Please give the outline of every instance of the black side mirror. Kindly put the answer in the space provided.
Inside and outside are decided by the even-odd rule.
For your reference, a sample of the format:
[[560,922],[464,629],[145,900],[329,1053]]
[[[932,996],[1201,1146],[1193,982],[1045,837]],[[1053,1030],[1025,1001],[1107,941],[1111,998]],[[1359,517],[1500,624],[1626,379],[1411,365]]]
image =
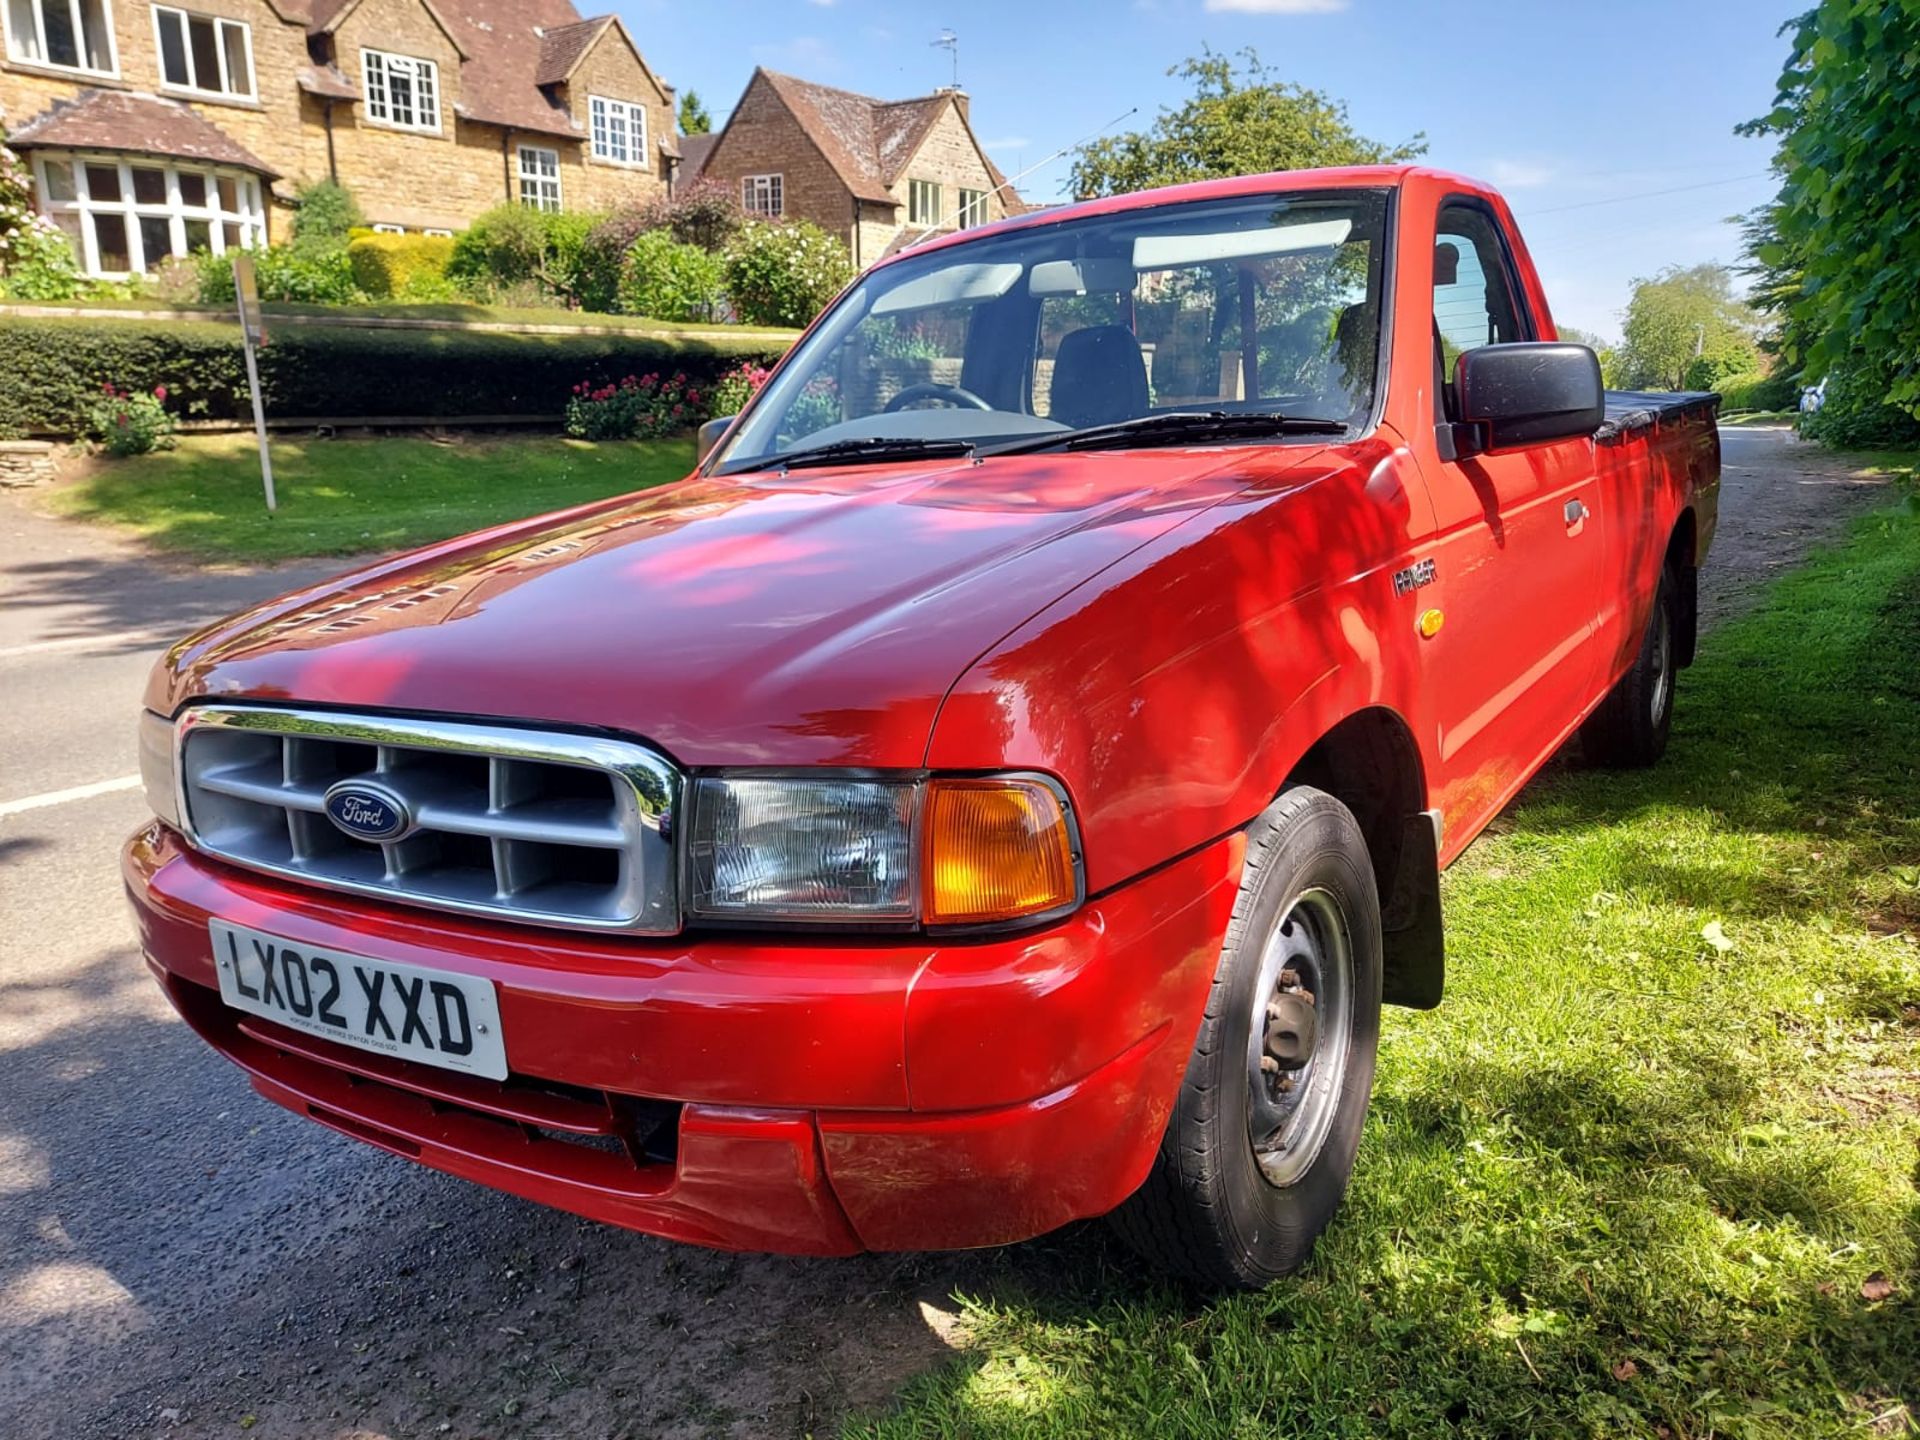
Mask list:
[[737,417],[730,415],[712,419],[699,426],[696,435],[696,464],[703,463]]
[[1555,342],[1516,342],[1483,346],[1461,353],[1456,362],[1454,388],[1460,423],[1440,426],[1443,455],[1451,447],[1450,459],[1484,451],[1500,451],[1592,434],[1604,420],[1604,390],[1598,358],[1588,346]]

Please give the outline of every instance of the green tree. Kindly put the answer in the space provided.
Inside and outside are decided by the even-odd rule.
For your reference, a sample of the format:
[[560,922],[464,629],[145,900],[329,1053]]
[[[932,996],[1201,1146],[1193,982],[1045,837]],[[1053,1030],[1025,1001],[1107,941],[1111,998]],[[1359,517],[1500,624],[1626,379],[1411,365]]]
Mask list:
[[1844,370],[1861,377],[1856,386],[1920,418],[1920,225],[1920,170],[1912,162],[1920,141],[1920,0],[1822,0],[1790,25],[1790,51],[1773,112],[1740,128],[1746,133],[1780,136],[1776,165],[1784,180],[1768,223],[1774,233],[1753,235],[1752,260],[1785,281],[1800,277],[1782,300],[1789,343],[1800,349],[1809,376]]
[[293,247],[305,256],[345,249],[352,229],[366,225],[362,211],[350,190],[334,181],[319,181],[301,187],[297,193],[292,239]]
[[1232,57],[1207,49],[1166,72],[1190,82],[1194,93],[1178,107],[1163,109],[1151,128],[1097,140],[1080,149],[1069,176],[1074,195],[1081,197],[1115,194],[1183,182],[1292,169],[1406,161],[1426,152],[1424,132],[1397,146],[1367,139],[1352,130],[1345,105],[1324,93],[1286,82],[1249,47]]
[[1671,266],[1653,278],[1636,280],[1624,321],[1622,344],[1616,360],[1618,378],[1628,388],[1671,390],[1712,387],[1720,378],[1760,368],[1754,337],[1756,326],[1751,308],[1732,293],[1732,271],[1721,265],[1703,264],[1685,268]]
[[706,134],[712,130],[711,117],[695,91],[688,90],[679,98],[678,119],[680,132],[688,135]]

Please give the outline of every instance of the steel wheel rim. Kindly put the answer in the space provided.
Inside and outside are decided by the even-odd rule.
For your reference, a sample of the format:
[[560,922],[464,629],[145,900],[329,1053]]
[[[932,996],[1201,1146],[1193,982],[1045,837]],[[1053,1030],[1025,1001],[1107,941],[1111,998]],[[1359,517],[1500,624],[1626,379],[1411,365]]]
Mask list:
[[[1267,936],[1249,1018],[1247,1131],[1255,1160],[1269,1184],[1282,1188],[1295,1184],[1311,1167],[1327,1139],[1340,1102],[1351,1039],[1353,992],[1351,939],[1339,902],[1325,889],[1311,889],[1297,898]],[[1312,1015],[1312,1043],[1299,1046],[1300,1028],[1293,1021]]]
[[1651,701],[1651,719],[1656,726],[1662,721],[1672,690],[1671,632],[1669,618],[1665,604],[1656,603],[1652,640],[1654,680]]

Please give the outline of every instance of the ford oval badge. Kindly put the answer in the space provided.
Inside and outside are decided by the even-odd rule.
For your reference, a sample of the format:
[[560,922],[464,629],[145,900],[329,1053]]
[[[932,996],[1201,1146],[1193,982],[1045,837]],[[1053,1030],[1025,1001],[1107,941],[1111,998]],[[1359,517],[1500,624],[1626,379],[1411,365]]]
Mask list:
[[405,838],[416,828],[416,821],[405,799],[383,784],[362,779],[351,779],[338,782],[327,790],[324,801],[325,813],[334,825],[348,836],[370,843],[388,843]]

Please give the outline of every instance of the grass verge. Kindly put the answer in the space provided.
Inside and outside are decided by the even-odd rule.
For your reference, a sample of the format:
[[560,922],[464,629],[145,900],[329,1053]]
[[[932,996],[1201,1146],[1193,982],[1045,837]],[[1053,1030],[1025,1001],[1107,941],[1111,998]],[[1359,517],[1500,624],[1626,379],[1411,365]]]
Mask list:
[[1793,425],[1798,420],[1798,411],[1748,411],[1720,415],[1719,422],[1721,426],[1726,427]]
[[1632,775],[1559,770],[1542,779],[1448,876],[1450,994],[1438,1012],[1388,1016],[1374,1107],[1347,1206],[1304,1273],[1257,1296],[1205,1300],[1157,1286],[1096,1226],[1037,1243],[1008,1265],[1010,1292],[965,1301],[971,1344],[965,1358],[911,1387],[894,1413],[849,1427],[859,1437],[1272,1436],[1482,1436],[1817,1437],[1911,1434],[1920,1404],[1920,1201],[1915,1197],[1920,1081],[1920,518],[1904,507],[1867,518],[1837,547],[1778,585],[1761,611],[1708,637],[1683,685],[1672,749],[1657,769]]
[[125,460],[104,460],[83,479],[49,492],[44,503],[57,514],[121,526],[162,549],[188,558],[241,563],[398,550],[528,515],[678,479],[692,469],[692,440],[590,443],[547,436],[438,442],[422,438],[275,440],[271,446],[279,509],[271,515],[264,508],[256,444],[251,434],[182,437],[178,449]]

